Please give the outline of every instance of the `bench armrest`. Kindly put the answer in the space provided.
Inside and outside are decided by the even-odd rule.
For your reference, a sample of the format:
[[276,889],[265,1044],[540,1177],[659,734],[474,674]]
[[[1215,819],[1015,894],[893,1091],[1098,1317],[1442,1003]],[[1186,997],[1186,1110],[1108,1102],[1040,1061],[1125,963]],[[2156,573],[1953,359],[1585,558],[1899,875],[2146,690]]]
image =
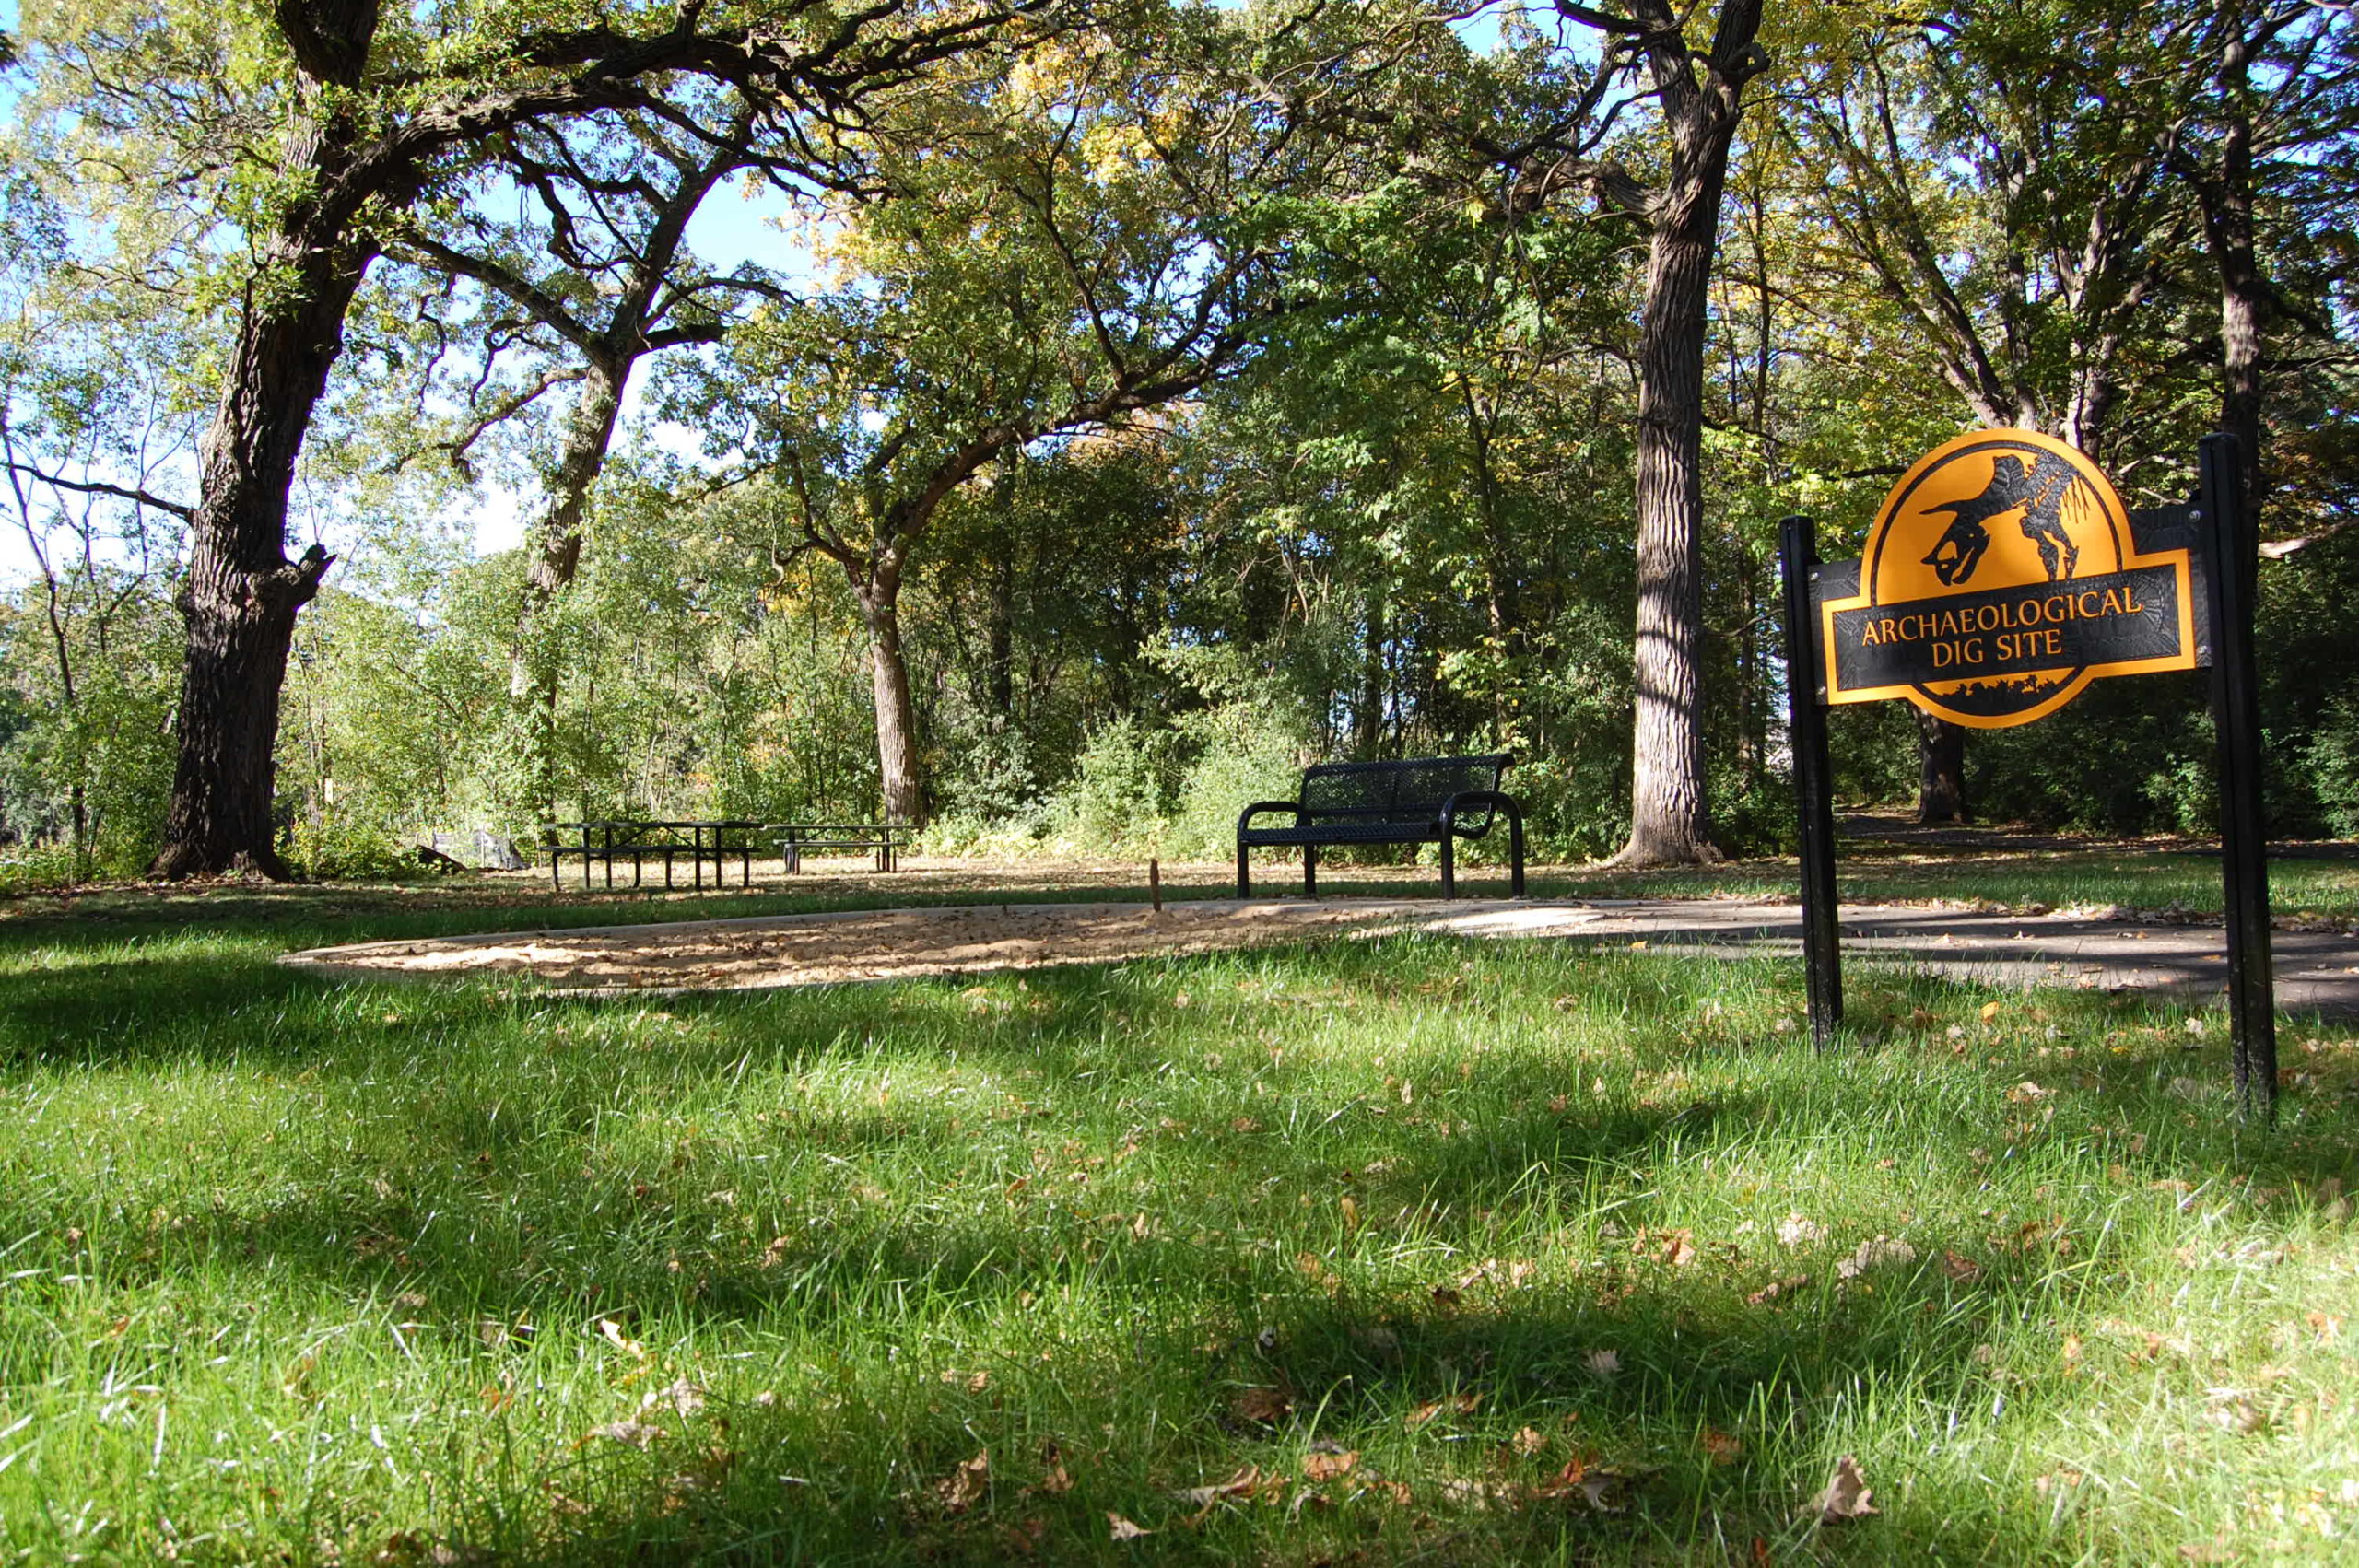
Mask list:
[[1489,808],[1495,813],[1481,830],[1461,834],[1465,837],[1479,838],[1486,836],[1497,819],[1496,813],[1504,812],[1510,822],[1512,835],[1520,840],[1521,818],[1520,803],[1510,795],[1496,790],[1470,790],[1457,793],[1446,799],[1441,807],[1440,825],[1445,833],[1458,833],[1456,819],[1460,812],[1476,808]]
[[1240,813],[1238,823],[1238,831],[1241,835],[1248,830],[1252,818],[1258,814],[1281,812],[1294,813],[1298,827],[1301,824],[1304,813],[1302,805],[1297,802],[1261,802],[1248,805]]

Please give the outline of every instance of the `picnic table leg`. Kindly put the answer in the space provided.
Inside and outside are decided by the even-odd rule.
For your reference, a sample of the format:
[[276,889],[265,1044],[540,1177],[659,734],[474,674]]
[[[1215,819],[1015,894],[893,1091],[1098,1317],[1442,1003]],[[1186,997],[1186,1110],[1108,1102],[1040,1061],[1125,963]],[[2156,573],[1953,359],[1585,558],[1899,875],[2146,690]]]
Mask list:
[[666,891],[672,890],[674,883],[674,863],[675,850],[667,845],[663,852],[663,861]]
[[1306,844],[1304,848],[1304,890],[1307,896],[1317,896],[1316,874],[1317,867],[1317,846]]
[[642,882],[642,860],[643,849],[635,846],[632,850],[633,867],[633,889],[639,888]]
[[701,828],[692,828],[692,859],[694,867],[696,889],[700,892],[703,888],[702,875],[703,857],[703,833]]

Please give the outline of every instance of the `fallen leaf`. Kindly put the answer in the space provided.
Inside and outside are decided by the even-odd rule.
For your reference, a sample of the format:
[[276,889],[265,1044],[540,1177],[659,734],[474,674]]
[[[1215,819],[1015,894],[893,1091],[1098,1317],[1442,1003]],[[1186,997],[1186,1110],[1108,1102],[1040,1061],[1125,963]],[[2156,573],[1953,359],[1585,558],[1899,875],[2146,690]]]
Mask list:
[[1985,1003],[1979,1011],[1979,1019],[1987,1024],[1995,1020],[2001,1010],[2001,1004],[1995,1000]]
[[1494,1506],[1512,1507],[1518,1499],[1518,1489],[1510,1483],[1460,1477],[1444,1480],[1440,1493],[1447,1501],[1476,1511],[1486,1511]]
[[1733,1463],[1742,1457],[1743,1450],[1743,1443],[1731,1434],[1708,1426],[1700,1436],[1701,1445],[1713,1465],[1721,1466]]
[[1609,1378],[1618,1375],[1623,1367],[1617,1352],[1609,1348],[1589,1352],[1583,1359],[1583,1363],[1590,1372],[1601,1377]]
[[1791,1213],[1776,1227],[1777,1237],[1781,1246],[1790,1249],[1821,1242],[1825,1238],[1826,1232],[1814,1222],[1796,1213]]
[[1134,1523],[1117,1513],[1108,1512],[1106,1516],[1110,1528],[1110,1538],[1113,1541],[1121,1542],[1142,1538],[1156,1533]]
[[1846,1280],[1855,1279],[1872,1269],[1887,1264],[1907,1264],[1916,1260],[1918,1253],[1907,1241],[1879,1235],[1872,1240],[1861,1243],[1859,1248],[1837,1264],[1837,1277]]
[[670,1405],[683,1420],[695,1416],[706,1408],[707,1391],[683,1375],[667,1387],[643,1397],[640,1406],[641,1414],[660,1405]]
[[655,1440],[665,1435],[663,1429],[632,1419],[625,1419],[592,1429],[588,1435],[644,1449]]
[[946,1511],[954,1514],[963,1512],[983,1497],[988,1491],[991,1469],[989,1453],[987,1449],[971,1459],[961,1463],[947,1476],[933,1483],[932,1492]]
[[1250,1462],[1223,1482],[1174,1491],[1172,1496],[1202,1510],[1222,1500],[1253,1497],[1263,1490],[1281,1489],[1287,1483],[1284,1476],[1267,1475]]
[[1690,1231],[1683,1229],[1672,1234],[1662,1254],[1662,1261],[1671,1267],[1681,1268],[1691,1266],[1696,1256]]
[[1256,1387],[1245,1389],[1233,1399],[1230,1412],[1236,1420],[1250,1423],[1273,1425],[1283,1421],[1292,1412],[1291,1398],[1279,1388]]
[[2026,1079],[2006,1091],[2004,1097],[2010,1104],[2036,1104],[2052,1097],[2054,1092],[2032,1081]]
[[628,1338],[611,1317],[599,1317],[594,1325],[601,1335],[616,1347],[637,1360],[646,1361],[648,1353],[643,1344]]
[[1339,1206],[1347,1232],[1355,1233],[1360,1228],[1361,1221],[1360,1208],[1356,1199],[1347,1194],[1339,1198]]
[[2207,1414],[2212,1423],[2234,1434],[2249,1435],[2259,1433],[2270,1425],[2270,1417],[2263,1409],[2240,1392],[2226,1390],[2214,1392]]
[[1971,1283],[1979,1279],[1982,1270],[1980,1265],[1953,1250],[1945,1249],[1941,1259],[1942,1270],[1950,1280],[1963,1283]]
[[1548,1440],[1544,1435],[1530,1426],[1520,1428],[1511,1440],[1517,1452],[1528,1457],[1536,1456],[1546,1446]]
[[1872,1504],[1872,1491],[1866,1483],[1854,1456],[1847,1454],[1839,1457],[1829,1483],[1809,1506],[1820,1524],[1835,1523],[1873,1515],[1879,1512]]
[[1745,1297],[1746,1305],[1757,1306],[1766,1305],[1801,1289],[1809,1283],[1812,1276],[1806,1272],[1775,1281]]
[[1458,1393],[1419,1405],[1407,1416],[1405,1424],[1412,1429],[1425,1426],[1445,1413],[1473,1414],[1481,1403],[1481,1395]]
[[1329,1480],[1349,1473],[1357,1462],[1359,1456],[1356,1450],[1338,1453],[1313,1453],[1305,1457],[1302,1468],[1305,1478],[1314,1482]]

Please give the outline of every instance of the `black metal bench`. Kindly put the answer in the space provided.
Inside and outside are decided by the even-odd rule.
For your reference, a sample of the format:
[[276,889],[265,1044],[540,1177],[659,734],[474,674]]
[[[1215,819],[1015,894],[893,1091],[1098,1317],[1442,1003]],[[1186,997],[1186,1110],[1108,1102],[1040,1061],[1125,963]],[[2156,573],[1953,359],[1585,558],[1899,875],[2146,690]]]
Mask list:
[[800,871],[803,854],[821,851],[850,851],[872,853],[878,873],[896,871],[901,851],[908,847],[913,829],[907,824],[886,823],[882,824],[785,824],[769,825],[764,831],[779,842],[784,872],[791,873]]
[[[1237,839],[1238,896],[1250,897],[1249,851],[1255,848],[1299,848],[1303,852],[1304,892],[1315,895],[1318,850],[1322,847],[1438,842],[1443,896],[1455,896],[1454,842],[1485,837],[1503,813],[1508,822],[1513,896],[1524,895],[1524,833],[1520,805],[1497,788],[1508,756],[1493,755],[1315,765],[1306,770],[1298,802],[1255,802],[1239,814]],[[1254,827],[1257,814],[1292,813],[1292,826]]]
[[[613,888],[616,859],[627,857],[632,865],[632,886],[640,885],[644,860],[661,857],[664,871],[664,887],[672,888],[675,857],[688,856],[694,868],[694,886],[703,889],[705,861],[712,863],[714,887],[722,887],[725,857],[740,859],[742,885],[749,886],[753,840],[764,826],[756,821],[671,821],[603,820],[550,825],[546,833],[554,887],[561,888],[561,864],[566,857],[581,860],[584,889],[590,888],[593,863],[603,863],[605,887]],[[579,842],[562,842],[555,837],[560,833],[579,833]]]

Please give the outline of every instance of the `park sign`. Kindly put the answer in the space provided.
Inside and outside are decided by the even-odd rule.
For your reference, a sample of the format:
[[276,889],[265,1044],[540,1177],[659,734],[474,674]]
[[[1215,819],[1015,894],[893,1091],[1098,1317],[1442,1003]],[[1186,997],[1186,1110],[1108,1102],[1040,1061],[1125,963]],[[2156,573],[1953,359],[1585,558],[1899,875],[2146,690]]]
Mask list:
[[2219,793],[2233,1080],[2241,1114],[2266,1118],[2274,1108],[2276,1061],[2258,676],[2253,637],[2253,576],[2258,558],[2257,520],[2246,505],[2237,437],[2224,431],[2200,441],[2193,502],[2128,513],[2106,475],[2073,449],[2035,432],[1994,429],[1952,440],[1914,464],[1885,500],[1857,562],[1821,563],[1811,518],[1789,516],[1780,526],[1790,731],[1796,796],[1803,954],[1812,1034],[1822,1048],[1833,1041],[1843,1016],[1829,707],[1895,696],[1961,725],[1989,729],[2029,722],[2059,710],[2097,676],[2210,668]]
[[2099,676],[2194,669],[2201,660],[2196,579],[2189,548],[2148,548],[2106,474],[2073,448],[2036,431],[2007,429],[1978,432],[1950,441],[1916,462],[1887,497],[1855,566],[1819,568],[1817,585],[1826,700],[1836,705],[1902,697],[1930,714],[1967,727],[1990,729],[2027,723],[2058,711]]

